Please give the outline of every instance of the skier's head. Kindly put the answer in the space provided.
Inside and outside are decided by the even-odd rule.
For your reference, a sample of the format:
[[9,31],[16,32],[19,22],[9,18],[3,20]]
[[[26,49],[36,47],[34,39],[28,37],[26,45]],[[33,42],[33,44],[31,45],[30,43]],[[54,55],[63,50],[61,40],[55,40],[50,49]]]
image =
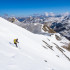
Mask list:
[[18,40],[18,38],[15,39]]

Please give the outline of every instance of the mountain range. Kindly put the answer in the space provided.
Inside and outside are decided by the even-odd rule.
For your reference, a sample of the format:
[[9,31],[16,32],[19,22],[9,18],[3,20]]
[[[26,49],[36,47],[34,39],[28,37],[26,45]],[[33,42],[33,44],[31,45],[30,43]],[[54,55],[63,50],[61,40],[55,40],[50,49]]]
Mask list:
[[[34,33],[41,33],[41,29],[43,25],[46,24],[48,27],[52,28],[54,31],[56,31],[57,33],[59,33],[65,37],[70,40],[70,16],[69,13],[66,13],[62,15],[48,16],[47,15],[40,15],[38,16],[36,15],[36,16],[35,15],[34,16],[30,16],[30,17],[17,17],[15,18],[14,16],[13,18],[8,18],[9,21],[14,22],[16,24]],[[14,18],[14,19],[13,19]]]

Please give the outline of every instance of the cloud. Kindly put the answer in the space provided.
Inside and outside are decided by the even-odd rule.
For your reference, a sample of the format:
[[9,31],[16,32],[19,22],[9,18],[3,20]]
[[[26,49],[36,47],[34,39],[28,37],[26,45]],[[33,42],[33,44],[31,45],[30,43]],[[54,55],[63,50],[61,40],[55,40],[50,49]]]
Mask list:
[[49,16],[49,13],[47,12],[45,12],[45,16]]
[[68,12],[64,13],[63,12],[63,16],[67,16],[70,15],[70,13]]
[[55,15],[52,11],[51,13],[50,11],[49,16],[55,16]]
[[49,12],[45,12],[45,16],[54,16],[56,15],[52,12],[48,13]]

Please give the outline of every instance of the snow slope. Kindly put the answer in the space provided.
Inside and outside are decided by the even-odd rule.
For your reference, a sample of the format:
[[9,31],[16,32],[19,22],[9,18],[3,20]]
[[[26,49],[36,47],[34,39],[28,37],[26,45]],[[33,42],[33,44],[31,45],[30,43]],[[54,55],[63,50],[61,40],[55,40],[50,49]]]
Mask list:
[[[61,36],[61,41],[56,40],[55,35],[59,35],[60,36],[59,34],[52,34],[40,35],[34,34],[26,30],[25,29],[18,26],[9,22],[6,20],[0,17],[0,70],[70,70],[70,62],[68,58],[70,58],[70,52],[66,51],[68,50],[62,49],[64,50],[63,53],[58,49],[56,47],[57,44],[61,49],[62,47],[60,46],[67,44],[65,43],[69,43],[69,42],[66,38],[62,37]],[[18,38],[19,42],[18,46],[19,46],[17,49],[13,43],[13,39],[15,38]],[[50,48],[49,47],[49,46],[53,48],[52,49]],[[67,59],[65,56],[65,55],[68,57]],[[13,44],[10,44],[11,43]],[[63,44],[64,43],[66,44]]]

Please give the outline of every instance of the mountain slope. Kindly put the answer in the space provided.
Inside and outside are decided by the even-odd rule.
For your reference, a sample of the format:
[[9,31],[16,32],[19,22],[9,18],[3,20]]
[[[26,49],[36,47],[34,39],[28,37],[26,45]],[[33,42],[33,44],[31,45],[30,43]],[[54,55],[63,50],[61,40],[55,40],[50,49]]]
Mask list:
[[[46,35],[40,35],[34,34],[16,25],[11,23],[4,19],[0,17],[0,70],[70,70],[70,52],[69,52],[60,46],[67,45],[69,44],[69,41],[65,38],[56,33],[55,34],[51,34],[47,33]],[[13,43],[13,40],[14,38],[18,38],[19,42],[18,47],[17,49]],[[60,40],[58,40],[56,39],[56,35],[60,37]],[[13,44],[10,44],[11,43]]]

